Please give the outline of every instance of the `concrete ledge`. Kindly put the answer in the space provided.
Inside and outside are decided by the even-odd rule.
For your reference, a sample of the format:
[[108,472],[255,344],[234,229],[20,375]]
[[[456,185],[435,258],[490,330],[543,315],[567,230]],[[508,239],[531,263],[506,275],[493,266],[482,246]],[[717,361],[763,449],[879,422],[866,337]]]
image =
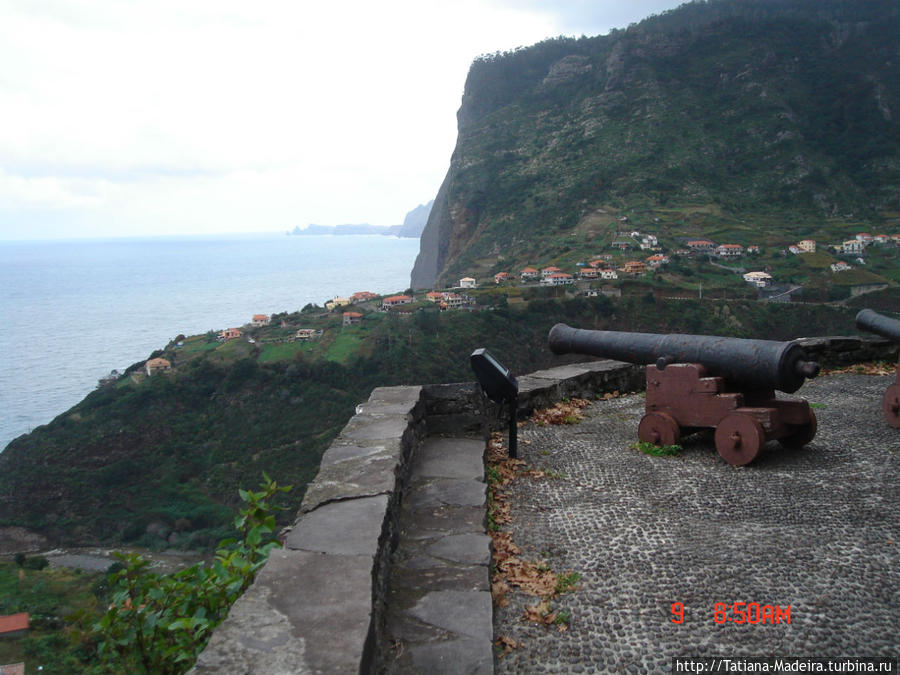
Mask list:
[[298,520],[284,536],[285,548],[273,552],[251,588],[233,606],[226,621],[219,626],[191,672],[200,673],[356,673],[373,671],[376,648],[383,632],[384,602],[391,553],[397,541],[397,513],[411,458],[424,439],[425,413],[421,387],[393,387],[375,389],[324,454],[319,474],[307,489]]

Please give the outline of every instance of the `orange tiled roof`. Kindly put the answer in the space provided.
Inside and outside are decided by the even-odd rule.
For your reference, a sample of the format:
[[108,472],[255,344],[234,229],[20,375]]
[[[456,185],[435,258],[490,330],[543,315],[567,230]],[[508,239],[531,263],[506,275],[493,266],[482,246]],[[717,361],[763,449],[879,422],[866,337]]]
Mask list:
[[362,317],[362,314],[357,312],[345,312],[344,311],[343,316],[348,317],[358,318]]
[[19,613],[11,615],[0,616],[0,634],[29,629],[29,613]]

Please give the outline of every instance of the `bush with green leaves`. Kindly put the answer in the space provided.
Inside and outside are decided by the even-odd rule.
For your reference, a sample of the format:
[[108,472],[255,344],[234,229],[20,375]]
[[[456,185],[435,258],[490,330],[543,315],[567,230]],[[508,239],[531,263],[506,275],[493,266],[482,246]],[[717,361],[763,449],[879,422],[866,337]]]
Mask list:
[[238,490],[244,505],[235,521],[235,527],[242,533],[242,538],[221,541],[212,564],[197,564],[171,575],[161,575],[149,571],[150,563],[138,554],[115,554],[125,567],[111,575],[112,588],[111,603],[107,612],[94,627],[99,653],[105,666],[120,672],[128,670],[156,674],[183,673],[190,668],[206,644],[214,628],[224,620],[231,605],[250,585],[272,549],[282,546],[274,537],[276,507],[270,502],[278,493],[289,491],[290,487],[282,487],[263,473],[264,479],[259,492]]

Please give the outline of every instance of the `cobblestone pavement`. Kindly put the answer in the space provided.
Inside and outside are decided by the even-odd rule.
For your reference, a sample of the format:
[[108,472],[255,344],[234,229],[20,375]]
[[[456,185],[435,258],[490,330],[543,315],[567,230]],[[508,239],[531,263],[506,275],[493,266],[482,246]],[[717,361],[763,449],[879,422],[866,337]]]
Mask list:
[[[787,450],[772,442],[753,465],[732,468],[719,457],[708,433],[686,437],[679,457],[651,457],[632,449],[643,408],[642,394],[591,403],[579,425],[539,427],[529,422],[519,430],[519,456],[530,466],[562,474],[562,478],[516,479],[510,494],[514,521],[507,527],[525,559],[545,561],[555,571],[581,573],[578,590],[559,596],[554,605],[571,613],[571,624],[566,632],[522,621],[524,606],[537,601],[519,592],[510,593],[510,605],[495,610],[495,639],[506,635],[521,645],[499,659],[496,673],[585,672],[669,672],[673,656],[897,656],[900,644],[900,568],[897,563],[900,534],[900,430],[889,428],[881,414],[881,397],[894,378],[844,374],[810,381],[798,392],[814,405],[820,426],[816,439],[803,450]],[[790,609],[790,622],[716,623],[716,605],[744,602]],[[674,624],[673,603],[684,603],[684,623]]]

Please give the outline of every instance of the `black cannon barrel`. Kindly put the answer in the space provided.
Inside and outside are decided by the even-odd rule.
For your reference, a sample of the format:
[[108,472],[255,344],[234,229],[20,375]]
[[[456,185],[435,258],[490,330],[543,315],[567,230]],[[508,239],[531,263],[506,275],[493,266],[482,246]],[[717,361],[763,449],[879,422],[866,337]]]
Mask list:
[[856,316],[856,326],[879,335],[900,344],[900,321],[882,315],[870,309],[863,309]]
[[806,379],[814,377],[819,373],[819,364],[809,360],[805,351],[798,343],[698,335],[638,333],[576,329],[564,324],[557,324],[551,330],[548,337],[550,349],[556,354],[576,353],[640,364],[700,363],[706,367],[709,375],[719,376],[744,390],[777,390],[789,393],[797,391]]

